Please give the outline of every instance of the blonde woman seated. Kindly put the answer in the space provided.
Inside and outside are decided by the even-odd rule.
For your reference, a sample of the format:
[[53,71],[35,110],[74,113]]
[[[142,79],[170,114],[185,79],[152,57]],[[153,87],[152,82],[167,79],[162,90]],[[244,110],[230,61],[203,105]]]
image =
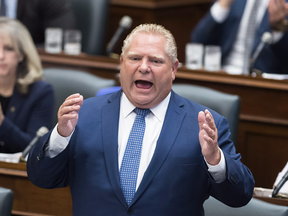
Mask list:
[[43,126],[51,130],[52,122],[54,103],[54,93],[51,85],[42,81],[42,69],[41,62],[30,34],[26,28],[19,21],[4,17],[0,17],[0,152],[10,153],[23,151],[28,144],[35,136],[38,129]]

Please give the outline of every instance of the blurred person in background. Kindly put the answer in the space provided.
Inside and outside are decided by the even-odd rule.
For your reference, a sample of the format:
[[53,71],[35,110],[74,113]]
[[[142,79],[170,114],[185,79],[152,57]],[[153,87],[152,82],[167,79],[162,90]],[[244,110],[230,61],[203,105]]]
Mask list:
[[30,33],[36,46],[43,46],[45,39],[45,29],[49,27],[55,27],[65,29],[71,29],[75,28],[75,22],[72,8],[69,0],[0,0],[0,16],[6,16],[12,18],[17,19],[23,23],[26,26]]
[[42,81],[42,69],[41,62],[30,34],[26,28],[19,21],[5,17],[0,17],[0,152],[11,153],[19,152],[23,151],[28,144],[35,136],[38,129],[43,126],[51,130],[52,122],[54,103],[54,93],[51,85]]
[[288,53],[288,35],[287,31],[288,23],[287,17],[288,13],[288,0],[216,0],[207,14],[199,23],[191,34],[191,42],[201,43],[205,45],[216,45],[221,46],[222,54],[222,68],[227,72],[231,74],[249,74],[250,61],[249,59],[254,52],[261,41],[262,35],[266,32],[272,33],[272,39],[271,44],[266,46],[262,51],[255,62],[254,67],[263,72],[278,74],[288,74],[288,63],[287,59]]

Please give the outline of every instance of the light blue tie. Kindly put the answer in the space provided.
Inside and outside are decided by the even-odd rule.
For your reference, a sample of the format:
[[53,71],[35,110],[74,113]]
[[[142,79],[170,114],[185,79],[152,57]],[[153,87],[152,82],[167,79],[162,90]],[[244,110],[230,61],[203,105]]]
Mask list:
[[121,188],[127,203],[130,205],[135,193],[136,189],[136,185],[141,154],[144,133],[145,131],[145,117],[150,111],[150,109],[146,109],[134,108],[137,115],[133,124],[128,140],[124,155],[122,161],[120,169],[120,180]]

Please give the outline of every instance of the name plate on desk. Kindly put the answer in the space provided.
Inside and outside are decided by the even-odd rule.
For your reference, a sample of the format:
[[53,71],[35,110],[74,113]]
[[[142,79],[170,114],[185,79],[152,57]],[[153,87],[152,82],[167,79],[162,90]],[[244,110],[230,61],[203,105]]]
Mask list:
[[254,190],[254,195],[260,197],[272,197],[272,195],[273,189],[268,189],[259,187],[255,187]]
[[20,159],[21,155],[22,157],[22,152],[18,152],[20,153],[10,153],[8,154],[4,153],[0,153],[0,161],[4,162],[15,163],[19,163]]

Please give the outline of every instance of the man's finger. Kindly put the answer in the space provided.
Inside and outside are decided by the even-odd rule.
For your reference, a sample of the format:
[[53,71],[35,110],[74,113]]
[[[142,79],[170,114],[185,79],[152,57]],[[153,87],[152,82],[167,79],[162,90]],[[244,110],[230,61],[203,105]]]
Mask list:
[[78,97],[81,95],[78,93],[74,93],[76,94],[73,94],[67,97],[65,100],[67,100]]
[[80,108],[80,105],[74,105],[72,106],[66,106],[62,107],[59,111],[60,116],[61,116],[68,113],[74,112],[78,112]]
[[201,111],[198,113],[198,117],[199,127],[201,131],[203,128],[203,124],[207,123],[206,122],[205,115],[203,111]]
[[207,124],[208,122],[209,127],[211,127],[214,131],[216,127],[215,125],[214,120],[214,119],[210,111],[206,109],[205,112],[205,116]]
[[203,127],[206,132],[207,136],[213,140],[214,140],[216,136],[216,132],[213,127],[212,129],[209,125],[205,124],[204,123]]

